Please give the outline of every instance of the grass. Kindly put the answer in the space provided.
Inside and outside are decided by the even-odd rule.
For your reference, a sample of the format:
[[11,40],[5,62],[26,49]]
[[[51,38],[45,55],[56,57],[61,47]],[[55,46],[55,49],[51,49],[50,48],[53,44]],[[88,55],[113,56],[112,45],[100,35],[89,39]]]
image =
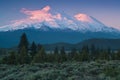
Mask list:
[[120,61],[93,61],[89,62],[72,62],[56,63],[49,63],[35,64],[27,65],[29,64],[19,65],[7,65],[1,64],[0,67],[0,80],[120,80]]

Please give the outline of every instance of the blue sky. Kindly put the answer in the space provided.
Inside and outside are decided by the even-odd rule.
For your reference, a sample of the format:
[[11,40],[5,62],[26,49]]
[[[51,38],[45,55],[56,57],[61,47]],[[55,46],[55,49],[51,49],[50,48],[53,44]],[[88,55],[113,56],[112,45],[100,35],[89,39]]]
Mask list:
[[120,0],[0,0],[0,26],[6,25],[10,23],[11,21],[21,19],[27,16],[22,13],[21,14],[21,9],[24,8],[31,10],[35,10],[40,9],[48,5],[49,6],[51,7],[53,11],[63,11],[68,14],[71,15],[75,15],[77,13],[84,13],[94,17],[99,20],[105,24],[109,26],[120,27]]

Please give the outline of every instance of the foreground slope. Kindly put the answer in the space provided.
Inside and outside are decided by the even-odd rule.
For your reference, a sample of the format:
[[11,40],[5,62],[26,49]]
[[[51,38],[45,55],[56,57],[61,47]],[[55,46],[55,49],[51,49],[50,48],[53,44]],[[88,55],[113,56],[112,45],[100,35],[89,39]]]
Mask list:
[[120,78],[120,61],[99,61],[95,62],[93,61],[91,62],[74,62],[58,63],[59,64],[51,63],[53,64],[49,63],[38,64],[28,65],[16,65],[18,66],[12,65],[0,65],[0,80],[119,80]]

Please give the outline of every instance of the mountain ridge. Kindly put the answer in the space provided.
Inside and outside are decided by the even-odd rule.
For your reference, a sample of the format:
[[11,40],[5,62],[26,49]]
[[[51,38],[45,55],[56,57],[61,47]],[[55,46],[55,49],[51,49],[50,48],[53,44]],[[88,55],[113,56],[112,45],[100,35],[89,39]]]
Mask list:
[[69,50],[69,51],[73,49],[74,48],[78,49],[76,50],[82,50],[80,49],[84,46],[88,46],[89,48],[90,49],[93,44],[96,48],[97,49],[107,49],[116,50],[120,49],[120,38],[118,39],[111,39],[99,38],[95,38],[93,39],[89,39],[82,41],[78,43],[76,43],[74,44],[61,42],[52,44],[46,44],[42,45],[46,48],[45,49],[49,51],[50,50],[54,50],[56,46],[57,47],[59,48],[57,49],[61,49],[63,47],[66,49],[64,50]]
[[76,43],[87,39],[98,38],[111,38],[113,39],[120,38],[120,34],[115,33],[111,32],[113,33],[103,32],[88,32],[84,33],[71,31],[62,31],[64,30],[60,31],[59,30],[57,31],[41,31],[37,29],[23,29],[25,30],[21,29],[23,30],[10,31],[4,32],[0,32],[0,45],[1,43],[0,47],[12,47],[18,45],[20,38],[23,33],[27,33],[26,34],[30,43],[33,41],[35,41],[37,43],[45,44],[49,43],[47,44],[59,42]]
[[43,43],[41,44],[48,43],[65,42],[72,43],[76,43],[87,39],[98,38],[111,38],[115,39],[116,38],[120,38],[120,31],[115,28],[111,27],[109,27],[105,25],[93,17],[87,15],[82,13],[79,13],[73,16],[70,16],[65,13],[58,13],[56,14],[52,13],[52,10],[50,13],[51,7],[47,6],[40,10],[36,10],[34,11],[25,9],[21,11],[29,17],[23,19],[14,21],[12,24],[0,27],[0,47],[9,47],[15,46],[19,43],[20,35],[21,37],[22,33],[26,33],[30,42],[34,41],[37,43]]
[[50,6],[47,6],[45,7],[40,10],[35,11],[23,9],[22,12],[27,15],[28,15],[28,17],[24,19],[12,21],[14,22],[12,23],[11,24],[0,27],[0,31],[12,31],[28,28],[32,28],[42,30],[57,29],[64,30],[68,30],[66,29],[73,31],[83,32],[83,33],[88,31],[95,32],[103,31],[104,32],[120,32],[120,30],[115,29],[117,28],[109,27],[107,26],[103,24],[103,23],[99,21],[95,18],[91,16],[89,16],[86,14],[80,13],[76,14],[73,16],[71,16],[63,12],[59,13],[60,12],[53,13]]

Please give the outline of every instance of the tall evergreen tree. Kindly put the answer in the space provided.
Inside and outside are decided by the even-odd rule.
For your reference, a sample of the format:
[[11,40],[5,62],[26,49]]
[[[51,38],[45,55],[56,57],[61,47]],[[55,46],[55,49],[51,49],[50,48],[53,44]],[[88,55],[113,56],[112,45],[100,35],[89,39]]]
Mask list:
[[98,47],[96,50],[96,55],[92,57],[94,57],[93,60],[98,60],[99,58],[100,53],[100,49]]
[[4,64],[8,64],[9,62],[9,57],[8,56],[4,56],[2,59],[1,63]]
[[8,58],[9,64],[17,64],[17,61],[15,52],[11,51],[13,52],[10,52],[10,54]]
[[55,62],[59,62],[60,59],[58,58],[60,58],[59,53],[58,47],[56,46],[54,50],[54,53],[53,54]]
[[89,54],[89,50],[88,46],[83,46],[81,56],[81,61],[88,61],[90,58]]
[[19,53],[23,47],[26,49],[26,53],[28,50],[29,43],[27,37],[25,33],[23,33],[20,39],[19,46],[18,44]]
[[30,58],[27,52],[25,47],[23,46],[20,52],[19,57],[20,64],[28,64],[30,62]]
[[33,58],[37,52],[37,47],[34,41],[33,40],[31,47],[31,51],[30,53],[32,57],[33,60]]
[[94,44],[91,45],[90,54],[91,56],[89,57],[93,60],[96,60],[94,59],[98,56],[97,55],[96,49]]
[[95,54],[96,51],[95,46],[93,43],[91,46],[91,54]]
[[38,52],[34,57],[32,62],[35,63],[42,63],[46,62],[46,54],[44,48],[42,48],[42,49],[38,51]]
[[38,44],[37,47],[37,52],[41,50],[43,47],[41,44]]
[[110,58],[108,53],[107,50],[106,51],[105,49],[101,51],[99,57],[99,59],[104,60],[109,60]]
[[113,59],[112,58],[112,51],[110,47],[109,49],[108,47],[107,52],[109,56],[109,60]]
[[63,46],[60,51],[61,58],[61,62],[63,62],[67,60],[65,50]]
[[59,51],[57,45],[54,50],[54,54],[59,54]]
[[74,60],[75,56],[77,53],[77,52],[76,48],[73,48],[69,54],[68,57],[69,55],[69,60]]
[[115,60],[120,60],[120,48],[115,55]]

